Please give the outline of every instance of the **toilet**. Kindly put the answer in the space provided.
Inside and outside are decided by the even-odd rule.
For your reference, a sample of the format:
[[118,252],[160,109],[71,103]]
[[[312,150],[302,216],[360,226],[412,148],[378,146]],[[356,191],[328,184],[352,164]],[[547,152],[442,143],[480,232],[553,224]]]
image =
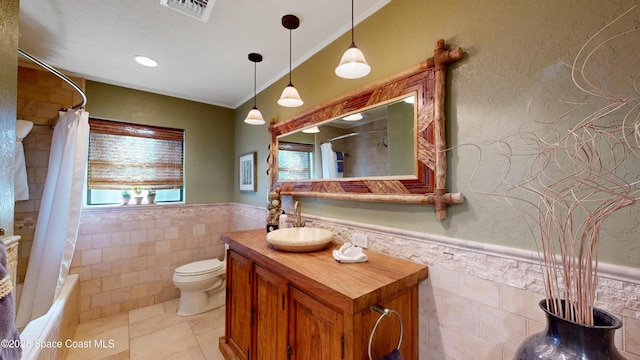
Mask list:
[[173,285],[180,289],[180,298],[177,313],[178,316],[189,316],[198,314],[221,306],[225,304],[226,289],[226,259],[222,261],[215,259],[210,259],[189,263],[176,268],[173,277]]

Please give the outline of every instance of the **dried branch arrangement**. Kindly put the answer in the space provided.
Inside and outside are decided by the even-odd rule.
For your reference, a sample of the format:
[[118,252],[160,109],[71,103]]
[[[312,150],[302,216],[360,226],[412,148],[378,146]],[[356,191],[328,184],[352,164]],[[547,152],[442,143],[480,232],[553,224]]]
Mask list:
[[584,95],[585,100],[572,104],[572,110],[553,120],[539,124],[539,128],[533,131],[522,130],[513,135],[504,137],[495,142],[506,159],[507,166],[501,176],[501,183],[492,191],[475,191],[487,194],[513,207],[526,221],[537,244],[541,258],[548,309],[556,315],[578,323],[592,325],[598,273],[598,250],[603,223],[616,211],[634,204],[640,199],[640,79],[637,74],[628,74],[632,82],[631,95],[617,95],[603,89],[587,69],[602,48],[614,46],[616,38],[638,34],[639,28],[608,35],[611,25],[632,11],[634,7],[601,29],[586,42],[575,57],[573,63],[568,65],[573,83]]

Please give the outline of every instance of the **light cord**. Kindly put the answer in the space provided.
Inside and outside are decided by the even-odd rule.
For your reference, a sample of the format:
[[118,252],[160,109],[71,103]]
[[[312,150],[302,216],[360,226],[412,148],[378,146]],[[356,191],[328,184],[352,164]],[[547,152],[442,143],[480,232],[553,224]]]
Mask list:
[[257,75],[256,76],[257,68],[257,64],[258,63],[254,62],[254,108],[256,108],[256,99],[257,93],[256,95],[257,79],[256,81]]
[[290,78],[289,85],[292,85],[292,29],[288,29],[290,30],[290,73],[289,71]]
[[351,17],[352,27],[351,31],[352,39],[352,44],[355,44],[354,37],[354,0],[352,0],[352,12]]

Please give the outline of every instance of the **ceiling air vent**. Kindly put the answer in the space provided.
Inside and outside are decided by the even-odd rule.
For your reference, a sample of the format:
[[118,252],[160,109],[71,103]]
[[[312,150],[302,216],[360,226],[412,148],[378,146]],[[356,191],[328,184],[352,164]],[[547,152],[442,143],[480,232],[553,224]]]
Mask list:
[[210,16],[215,0],[160,0],[160,4],[164,6],[168,7],[181,13],[197,19],[203,22],[207,22]]

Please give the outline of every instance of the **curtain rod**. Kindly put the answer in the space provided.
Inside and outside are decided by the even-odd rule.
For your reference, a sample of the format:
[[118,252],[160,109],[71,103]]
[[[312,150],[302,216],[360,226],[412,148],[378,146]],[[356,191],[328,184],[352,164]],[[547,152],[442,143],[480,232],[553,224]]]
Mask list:
[[328,143],[334,141],[339,140],[357,135],[364,134],[366,134],[378,132],[386,132],[387,130],[385,127],[384,129],[368,130],[370,131],[355,132],[342,135],[323,141],[322,143]]
[[87,101],[87,97],[83,90],[74,82],[69,78],[51,66],[39,59],[33,56],[18,48],[18,53],[22,56],[28,59],[48,71],[57,76],[74,88],[75,90],[79,92],[82,98],[82,102],[72,107],[74,109],[82,108],[86,105]]

